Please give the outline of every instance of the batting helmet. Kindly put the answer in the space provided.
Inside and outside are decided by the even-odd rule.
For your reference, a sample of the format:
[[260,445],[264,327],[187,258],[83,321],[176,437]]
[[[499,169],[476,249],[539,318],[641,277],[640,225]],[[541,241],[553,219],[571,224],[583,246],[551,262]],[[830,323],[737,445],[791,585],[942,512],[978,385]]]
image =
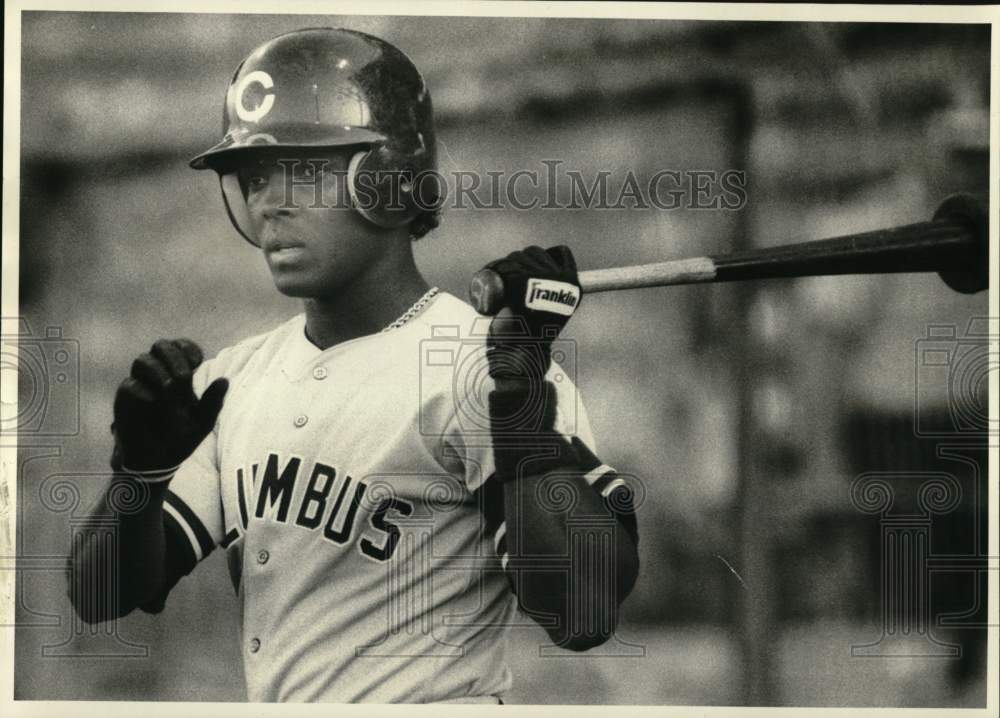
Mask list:
[[244,195],[234,175],[242,156],[263,148],[294,148],[359,147],[351,160],[346,179],[353,207],[375,225],[386,228],[401,227],[423,214],[436,214],[442,193],[436,170],[436,147],[431,98],[421,74],[405,54],[392,45],[374,36],[346,29],[310,28],[283,34],[256,48],[236,69],[226,94],[222,141],[189,161],[193,169],[213,169],[218,173],[228,214],[237,230],[254,245],[258,244],[247,218]]

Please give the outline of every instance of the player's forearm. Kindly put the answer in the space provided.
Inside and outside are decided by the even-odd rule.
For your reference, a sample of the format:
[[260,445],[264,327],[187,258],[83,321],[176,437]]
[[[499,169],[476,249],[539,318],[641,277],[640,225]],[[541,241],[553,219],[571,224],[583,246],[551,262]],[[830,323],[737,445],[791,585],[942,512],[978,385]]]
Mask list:
[[[166,482],[135,485],[135,479],[115,477],[90,514],[90,521],[82,539],[71,546],[71,560],[68,587],[69,598],[77,615],[87,623],[96,623],[124,616],[160,591],[165,582],[165,540],[162,516],[162,508],[167,486]],[[125,502],[109,499],[116,491],[118,496],[139,497],[139,501],[127,502],[137,506],[136,510],[120,505]]]
[[[505,484],[506,539],[509,558],[506,566],[514,580],[521,608],[543,625],[555,643],[573,650],[586,650],[607,641],[617,626],[620,605],[633,586],[638,572],[637,550],[629,534],[609,512],[604,499],[581,478],[560,472],[552,476],[511,481]],[[552,493],[547,492],[546,482],[551,482]]]
[[170,477],[207,437],[214,427],[228,387],[227,379],[217,378],[197,397],[193,387],[194,372],[204,359],[201,348],[187,339],[160,340],[133,362],[129,375],[119,386],[115,394],[112,430],[115,442],[110,465],[116,474],[91,514],[91,526],[84,539],[72,546],[68,594],[76,612],[84,620],[92,623],[123,616],[146,604],[174,585],[175,580],[188,572],[196,561],[169,547],[164,525],[163,505]]

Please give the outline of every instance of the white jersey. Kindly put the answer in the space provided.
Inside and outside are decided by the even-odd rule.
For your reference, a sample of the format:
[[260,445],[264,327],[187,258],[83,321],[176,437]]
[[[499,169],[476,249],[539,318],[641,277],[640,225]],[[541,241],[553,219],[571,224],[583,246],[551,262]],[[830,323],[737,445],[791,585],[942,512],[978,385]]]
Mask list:
[[[439,293],[420,314],[398,329],[355,339],[321,351],[306,338],[304,315],[297,315],[272,331],[228,348],[201,365],[195,375],[196,394],[219,376],[231,383],[217,425],[170,482],[165,510],[187,537],[197,562],[219,545],[225,549],[242,610],[241,637],[248,697],[252,701],[418,702],[493,699],[511,686],[505,658],[505,628],[515,619],[516,601],[500,565],[505,565],[503,529],[484,518],[484,483],[494,472],[487,410],[488,378],[483,347],[488,320],[451,294]],[[549,377],[558,390],[557,429],[594,447],[590,428],[567,371],[554,363]],[[554,358],[565,363],[570,357],[554,351]]]

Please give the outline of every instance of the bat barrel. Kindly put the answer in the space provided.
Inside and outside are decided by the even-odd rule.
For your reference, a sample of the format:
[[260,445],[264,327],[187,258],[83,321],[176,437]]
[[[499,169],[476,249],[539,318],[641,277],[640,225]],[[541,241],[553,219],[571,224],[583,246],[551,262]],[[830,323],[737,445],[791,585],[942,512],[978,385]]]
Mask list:
[[951,289],[963,293],[974,293],[987,289],[989,285],[989,226],[987,206],[968,194],[954,194],[945,199],[934,214],[934,221],[958,221],[972,231],[974,236],[970,250],[971,256],[966,258],[968,263],[956,269],[946,268],[939,270],[940,277]]
[[766,248],[751,249],[711,258],[717,271],[713,281],[725,281],[826,275],[958,271],[966,270],[976,262],[979,252],[977,232],[965,222],[954,220],[939,220],[823,240]]

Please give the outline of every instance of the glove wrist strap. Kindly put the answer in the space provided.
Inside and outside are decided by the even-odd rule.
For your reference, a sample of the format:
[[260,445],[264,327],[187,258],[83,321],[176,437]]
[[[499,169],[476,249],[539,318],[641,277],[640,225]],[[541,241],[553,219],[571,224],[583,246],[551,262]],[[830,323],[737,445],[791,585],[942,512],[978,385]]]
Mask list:
[[180,465],[159,469],[144,469],[140,470],[127,467],[122,460],[120,448],[116,440],[112,453],[110,464],[112,471],[118,474],[124,474],[146,483],[163,483],[168,481],[173,478]]
[[179,467],[177,466],[165,469],[153,470],[138,470],[130,469],[122,464],[119,471],[145,483],[164,483],[170,481],[176,473]]

